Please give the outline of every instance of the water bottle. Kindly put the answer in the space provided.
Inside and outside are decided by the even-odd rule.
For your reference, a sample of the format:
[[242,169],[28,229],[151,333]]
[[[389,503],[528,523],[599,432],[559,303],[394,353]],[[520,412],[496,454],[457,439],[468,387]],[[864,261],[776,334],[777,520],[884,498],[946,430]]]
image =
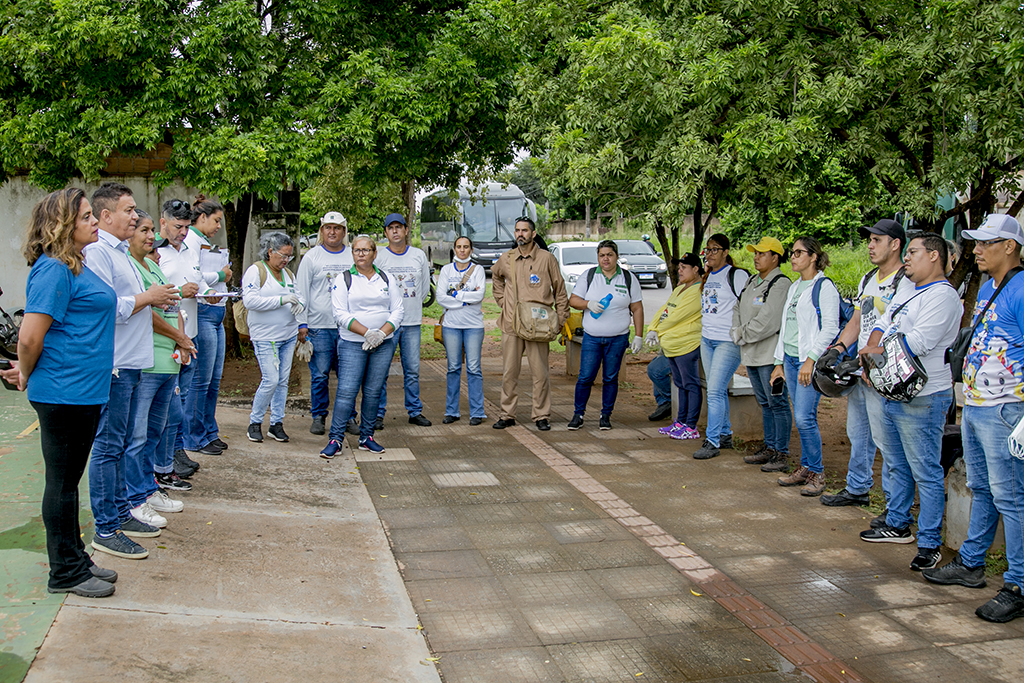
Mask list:
[[[612,294],[608,292],[601,300],[601,304],[606,308],[610,303],[612,299]],[[596,314],[591,310],[590,314],[594,319],[598,318],[600,314]]]

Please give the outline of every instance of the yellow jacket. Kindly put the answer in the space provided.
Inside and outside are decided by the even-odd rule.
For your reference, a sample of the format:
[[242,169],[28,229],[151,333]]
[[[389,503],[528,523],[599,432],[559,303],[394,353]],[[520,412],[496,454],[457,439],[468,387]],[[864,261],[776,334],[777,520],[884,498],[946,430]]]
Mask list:
[[699,347],[701,335],[701,289],[699,281],[688,286],[677,287],[672,293],[667,302],[654,316],[654,321],[648,329],[657,331],[661,347],[667,357],[674,357],[687,354]]

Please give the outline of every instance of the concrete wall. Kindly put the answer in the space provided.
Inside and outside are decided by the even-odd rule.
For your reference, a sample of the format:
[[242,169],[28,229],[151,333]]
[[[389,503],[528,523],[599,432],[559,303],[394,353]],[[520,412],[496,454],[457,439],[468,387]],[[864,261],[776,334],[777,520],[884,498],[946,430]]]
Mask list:
[[[17,176],[10,179],[0,187],[0,286],[4,290],[0,305],[8,311],[23,307],[25,300],[25,290],[29,270],[21,253],[26,230],[33,206],[45,195],[46,191],[29,184],[25,176]],[[139,176],[105,177],[102,182],[87,183],[79,179],[73,179],[68,185],[79,187],[91,194],[103,182],[113,181],[122,183],[131,188],[138,206],[152,215],[158,222],[160,207],[164,201],[175,198],[184,199],[191,202],[199,191],[177,183],[160,190],[151,179]],[[221,230],[212,240],[221,246],[226,246],[225,230]]]

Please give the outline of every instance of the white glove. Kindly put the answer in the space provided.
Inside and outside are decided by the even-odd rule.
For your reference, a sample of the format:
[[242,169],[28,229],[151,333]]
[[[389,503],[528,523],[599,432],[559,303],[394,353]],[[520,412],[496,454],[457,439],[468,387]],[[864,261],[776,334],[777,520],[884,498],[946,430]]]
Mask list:
[[379,329],[369,329],[364,335],[365,341],[362,347],[363,349],[368,351],[377,348],[384,340],[386,336],[384,332],[378,328]]
[[301,306],[301,303],[297,295],[293,294],[289,294],[281,297],[281,306],[292,306],[297,305]]
[[599,300],[588,300],[587,303],[587,307],[590,311],[596,315],[600,314],[605,310],[606,306]]
[[304,362],[308,362],[311,360],[314,350],[312,344],[308,340],[297,343],[295,350],[295,357]]
[[658,345],[658,335],[656,331],[652,330],[647,332],[644,342],[647,346],[653,347]]
[[640,336],[634,336],[630,345],[629,349],[630,353],[635,354],[639,353],[643,345],[643,341]]
[[293,316],[297,317],[304,311],[304,306],[300,303],[293,303],[289,305]]

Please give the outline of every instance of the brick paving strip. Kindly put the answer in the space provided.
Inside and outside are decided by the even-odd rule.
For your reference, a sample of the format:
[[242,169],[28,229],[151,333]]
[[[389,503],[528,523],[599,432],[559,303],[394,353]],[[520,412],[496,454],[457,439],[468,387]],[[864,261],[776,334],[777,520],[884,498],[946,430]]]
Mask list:
[[[679,572],[746,626],[801,672],[820,683],[861,682],[867,680],[779,614],[733,581],[725,574],[634,508],[575,463],[524,426],[518,425],[504,430],[577,490],[601,508],[624,528],[647,545]],[[424,361],[438,376],[445,377],[446,368],[442,361]],[[485,397],[485,406],[492,415],[499,415],[501,408]],[[463,379],[463,392],[467,390]]]

